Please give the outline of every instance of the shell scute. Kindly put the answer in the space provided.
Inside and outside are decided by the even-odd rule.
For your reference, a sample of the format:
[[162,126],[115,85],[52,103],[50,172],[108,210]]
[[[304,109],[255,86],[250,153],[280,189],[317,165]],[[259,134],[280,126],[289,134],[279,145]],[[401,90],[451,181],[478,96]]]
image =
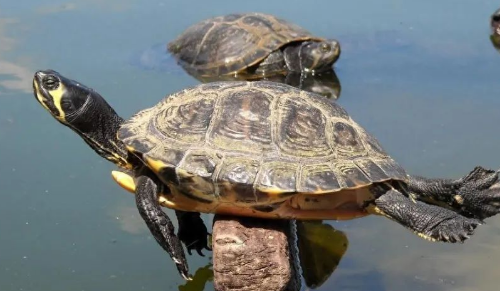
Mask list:
[[301,183],[298,188],[298,192],[311,193],[316,193],[331,192],[338,189],[341,189],[341,186],[337,178],[336,174],[328,164],[322,164],[318,165],[312,165],[302,168],[302,179]]
[[256,202],[255,190],[253,187],[254,182],[255,182],[260,165],[259,161],[251,159],[237,158],[229,158],[222,161],[221,169],[216,180],[219,185],[220,193],[221,197],[225,198],[225,200],[233,200],[236,202]]
[[270,124],[271,120],[271,110],[270,106],[272,97],[260,91],[249,89],[232,93],[229,98],[223,98],[221,102],[221,112],[219,117],[214,121],[210,139],[215,146],[225,150],[239,150],[249,152],[258,152],[270,146],[272,141]]
[[328,120],[317,107],[307,103],[302,99],[293,97],[288,98],[278,105],[278,116],[275,121],[277,124],[277,143],[282,153],[286,155],[305,157],[324,157],[332,155],[333,151],[330,146],[328,141],[326,129]]
[[263,164],[259,172],[259,177],[255,185],[258,190],[262,192],[277,194],[288,192],[296,192],[296,176],[298,165],[295,163],[288,163],[277,161],[275,162],[268,162]]

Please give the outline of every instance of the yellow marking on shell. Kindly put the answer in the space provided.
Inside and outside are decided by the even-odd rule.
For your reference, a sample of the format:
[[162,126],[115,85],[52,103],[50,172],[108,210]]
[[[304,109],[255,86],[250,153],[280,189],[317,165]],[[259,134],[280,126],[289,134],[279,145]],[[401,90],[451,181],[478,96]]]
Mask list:
[[146,156],[145,159],[145,161],[149,166],[152,169],[156,172],[159,172],[164,168],[168,166],[164,163],[158,160],[153,159]]
[[177,204],[167,199],[163,196],[160,195],[158,199],[158,202],[162,205],[166,207],[175,209]]
[[62,121],[65,121],[65,114],[62,108],[61,104],[62,98],[66,90],[64,85],[61,83],[60,83],[57,89],[49,91],[52,98],[55,106],[58,110],[60,114],[60,116],[56,116],[56,118]]
[[130,192],[135,194],[136,190],[136,185],[134,180],[133,177],[127,174],[120,171],[112,171],[111,173],[113,178],[121,187]]
[[[114,180],[123,188],[129,192],[133,194],[135,194],[136,190],[136,185],[133,177],[130,175],[120,171],[112,171],[111,173]],[[175,202],[170,201],[164,196],[161,193],[158,198],[158,202],[163,206],[170,208],[175,208],[176,206]]]
[[270,188],[264,187],[258,187],[257,189],[258,191],[272,195],[277,195],[282,194],[284,193],[283,189],[282,189],[275,187],[268,187]]

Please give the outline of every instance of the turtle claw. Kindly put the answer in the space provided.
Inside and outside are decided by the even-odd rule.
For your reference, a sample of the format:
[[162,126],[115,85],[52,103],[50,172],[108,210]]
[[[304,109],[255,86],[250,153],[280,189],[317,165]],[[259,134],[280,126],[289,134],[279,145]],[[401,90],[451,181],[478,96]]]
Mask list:
[[482,224],[480,220],[458,216],[457,216],[452,219],[446,220],[442,222],[435,226],[432,230],[427,233],[428,236],[436,240],[444,242],[455,243],[464,243],[470,236],[474,234],[475,229]]
[[182,263],[181,261],[176,258],[172,258],[175,263],[179,273],[184,279],[188,281],[192,280],[192,278],[188,271],[187,265]]
[[475,217],[482,219],[493,216],[500,213],[500,182],[498,181],[499,175],[498,171],[488,170],[481,167],[476,167],[473,171],[459,181],[461,185],[456,196],[454,197],[455,201],[463,212],[468,213]]
[[191,275],[186,272],[180,272],[181,276],[187,281],[192,281],[193,279]]

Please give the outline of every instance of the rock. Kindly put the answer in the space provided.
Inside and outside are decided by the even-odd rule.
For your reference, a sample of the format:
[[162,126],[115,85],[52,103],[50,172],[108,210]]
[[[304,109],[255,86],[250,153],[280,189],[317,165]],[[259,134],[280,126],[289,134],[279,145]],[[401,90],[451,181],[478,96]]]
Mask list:
[[270,291],[291,291],[300,290],[300,275],[297,269],[297,252],[295,238],[295,226],[293,221],[281,220],[270,220],[242,217],[231,217],[215,215],[212,236],[214,283],[215,290],[220,291],[236,290],[247,291],[259,291],[263,290]]

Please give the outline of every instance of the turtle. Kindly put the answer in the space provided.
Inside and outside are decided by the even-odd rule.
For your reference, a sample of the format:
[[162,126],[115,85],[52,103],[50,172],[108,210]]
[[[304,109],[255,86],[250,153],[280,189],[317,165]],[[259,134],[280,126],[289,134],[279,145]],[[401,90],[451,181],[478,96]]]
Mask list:
[[500,51],[500,9],[498,9],[491,15],[490,20],[490,31],[491,29],[490,36],[490,42],[491,40],[493,46],[499,51]]
[[317,73],[331,68],[340,56],[340,43],[334,39],[329,39],[313,36],[310,32],[299,26],[272,15],[255,12],[249,13],[237,13],[219,16],[204,20],[189,27],[175,39],[167,44],[167,49],[190,74],[202,77],[225,75],[243,75],[247,80],[277,74],[285,74],[289,71]]
[[[470,173],[459,179],[433,179],[409,175],[382,147],[377,139],[352,119],[345,109],[321,96],[283,84],[266,81],[234,81],[200,84],[166,96],[154,106],[139,111],[125,121],[98,92],[53,70],[35,72],[33,83],[35,98],[56,120],[76,133],[100,156],[117,165],[119,169],[112,172],[112,177],[120,186],[134,194],[139,213],[157,242],[172,258],[180,275],[186,279],[190,278],[188,266],[182,243],[186,244],[187,252],[207,250],[207,229],[200,217],[200,213],[213,213],[272,219],[307,220],[351,219],[373,214],[386,217],[428,240],[454,243],[465,241],[485,219],[500,212],[500,184],[497,171],[477,166]],[[178,219],[178,235],[162,206],[174,209]]]

